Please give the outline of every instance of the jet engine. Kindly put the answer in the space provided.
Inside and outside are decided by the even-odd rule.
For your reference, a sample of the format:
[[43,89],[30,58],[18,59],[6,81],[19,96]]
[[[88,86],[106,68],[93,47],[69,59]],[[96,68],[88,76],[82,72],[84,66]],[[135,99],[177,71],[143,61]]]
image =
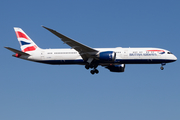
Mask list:
[[106,67],[108,69],[112,72],[124,72],[125,68],[125,64],[120,64],[122,65],[110,65]]
[[98,58],[102,61],[110,62],[114,62],[116,59],[116,53],[112,51],[104,51],[106,52],[101,52],[98,54]]

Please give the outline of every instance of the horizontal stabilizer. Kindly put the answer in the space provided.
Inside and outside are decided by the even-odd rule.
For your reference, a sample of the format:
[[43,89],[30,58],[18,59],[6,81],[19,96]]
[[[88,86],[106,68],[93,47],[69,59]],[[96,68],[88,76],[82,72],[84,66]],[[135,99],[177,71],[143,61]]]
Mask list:
[[8,47],[4,47],[7,49],[15,53],[17,53],[21,55],[29,55],[29,54],[15,49]]

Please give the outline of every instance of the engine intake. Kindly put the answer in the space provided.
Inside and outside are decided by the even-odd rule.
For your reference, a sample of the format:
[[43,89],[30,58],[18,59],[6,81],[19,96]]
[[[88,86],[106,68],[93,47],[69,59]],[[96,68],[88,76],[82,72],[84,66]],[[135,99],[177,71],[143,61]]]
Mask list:
[[105,61],[112,62],[116,60],[116,53],[112,51],[106,51],[104,52],[100,52],[98,56],[101,61]]

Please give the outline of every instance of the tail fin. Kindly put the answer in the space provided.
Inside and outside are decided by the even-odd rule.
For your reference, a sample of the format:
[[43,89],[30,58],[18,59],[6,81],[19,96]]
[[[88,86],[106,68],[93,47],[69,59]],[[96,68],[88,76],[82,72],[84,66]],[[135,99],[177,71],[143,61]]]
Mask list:
[[21,28],[14,27],[15,32],[17,36],[17,38],[19,42],[21,49],[23,52],[36,51],[34,50],[40,49],[31,39]]

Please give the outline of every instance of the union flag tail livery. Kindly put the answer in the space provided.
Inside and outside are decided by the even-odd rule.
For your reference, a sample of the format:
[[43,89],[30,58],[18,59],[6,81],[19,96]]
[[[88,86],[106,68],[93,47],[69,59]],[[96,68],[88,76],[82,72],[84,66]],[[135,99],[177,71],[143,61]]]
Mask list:
[[22,51],[23,52],[27,52],[34,51],[40,48],[31,40],[31,38],[20,28],[14,27],[15,32],[20,45],[20,47]]
[[65,43],[71,47],[71,49],[40,49],[23,30],[20,28],[15,27],[14,29],[20,44],[21,51],[18,50],[13,48],[8,47],[4,47],[7,49],[15,53],[13,56],[19,58],[31,61],[48,64],[57,65],[70,65],[74,64],[81,65],[85,66],[86,69],[93,69],[89,72],[92,74],[99,73],[97,69],[98,66],[102,66],[111,71],[112,72],[124,72],[125,68],[125,64],[161,64],[161,65],[160,69],[163,70],[164,68],[163,66],[167,63],[173,62],[177,60],[176,56],[174,55],[169,51],[164,49],[158,48],[124,48],[120,47],[114,48],[92,48],[78,42],[56,31],[46,27],[42,26],[43,27],[58,37]]

